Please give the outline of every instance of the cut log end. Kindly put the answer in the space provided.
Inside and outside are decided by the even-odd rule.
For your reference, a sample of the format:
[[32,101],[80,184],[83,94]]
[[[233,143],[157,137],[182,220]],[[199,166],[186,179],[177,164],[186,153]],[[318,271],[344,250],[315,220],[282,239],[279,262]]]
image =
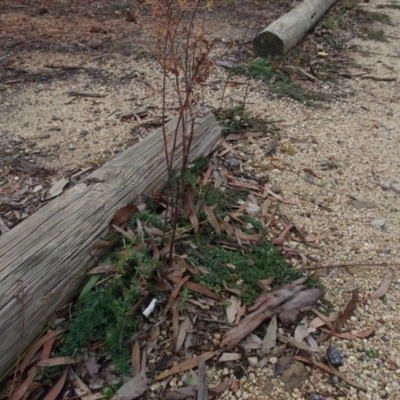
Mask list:
[[255,37],[253,41],[253,48],[256,56],[264,58],[271,56],[282,56],[293,48],[322,16],[337,0],[304,0],[299,5],[273,22]]
[[283,40],[276,34],[268,31],[264,31],[254,38],[253,43],[252,42],[254,52],[257,57],[267,58],[273,56],[271,57],[278,56],[283,56],[285,53],[285,45]]

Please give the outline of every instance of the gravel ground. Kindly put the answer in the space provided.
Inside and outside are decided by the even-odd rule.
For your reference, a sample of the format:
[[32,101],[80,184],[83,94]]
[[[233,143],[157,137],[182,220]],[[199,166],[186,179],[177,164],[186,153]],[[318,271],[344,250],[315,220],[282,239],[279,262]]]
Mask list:
[[[361,51],[353,56],[360,68],[350,71],[355,75],[369,69],[369,75],[380,78],[392,77],[398,80],[390,82],[356,78],[342,83],[356,94],[331,105],[329,110],[310,110],[289,101],[267,101],[251,96],[255,112],[260,115],[267,115],[284,122],[279,125],[282,130],[282,144],[290,145],[290,138],[301,139],[294,142],[295,154],[276,154],[280,164],[285,166],[285,171],[273,170],[268,175],[272,183],[282,188],[284,198],[296,202],[297,206],[283,205],[282,210],[296,225],[312,236],[331,231],[334,235],[314,249],[304,249],[305,253],[314,257],[323,265],[368,263],[375,264],[400,262],[400,179],[399,136],[400,98],[398,93],[400,73],[399,59],[400,55],[399,42],[395,39],[400,37],[400,26],[395,23],[391,26],[373,26],[377,29],[383,29],[389,38],[388,42],[353,40]],[[276,388],[270,393],[270,379],[264,369],[250,369],[243,386],[247,393],[226,395],[225,399],[243,398],[262,399],[305,399],[308,393],[330,394],[332,399],[400,399],[400,378],[399,315],[397,304],[400,300],[400,281],[396,275],[384,302],[376,301],[359,306],[347,326],[351,332],[358,332],[372,326],[376,327],[375,337],[367,339],[344,340],[332,338],[330,342],[339,348],[344,358],[344,366],[339,368],[348,377],[369,387],[366,393],[347,386],[341,386],[336,379],[329,380],[313,368],[307,383],[301,388],[288,392],[274,380]],[[346,271],[334,268],[320,274],[327,289],[326,298],[332,302],[337,312],[349,297],[352,290],[358,287],[362,293],[369,293],[377,288],[385,275],[387,267],[364,266]],[[267,163],[262,150],[266,143],[256,141],[248,146],[253,155],[250,162]],[[400,9],[384,9],[395,22],[400,18]],[[384,2],[374,0],[364,6],[372,10]],[[313,177],[303,169],[311,169],[319,178]],[[292,242],[292,246],[302,249],[302,245]]]
[[[287,154],[279,146],[275,157],[285,170],[274,169],[257,175],[267,174],[272,183],[279,186],[285,199],[293,201],[296,205],[281,205],[282,212],[309,235],[318,235],[328,232],[333,234],[314,248],[304,248],[296,242],[287,244],[300,249],[321,264],[400,263],[400,171],[398,122],[400,117],[399,81],[363,79],[358,74],[369,70],[369,76],[400,78],[400,47],[397,41],[400,36],[400,10],[386,9],[394,24],[382,26],[389,38],[388,42],[353,40],[361,51],[353,55],[359,67],[348,72],[354,74],[353,79],[341,81],[340,86],[354,95],[329,104],[329,109],[312,109],[287,99],[271,99],[260,82],[250,82],[247,106],[255,116],[266,117],[276,120],[282,136],[280,146],[293,147],[295,151]],[[159,96],[152,94],[152,87],[160,87],[161,70],[152,60],[134,61],[120,54],[89,60],[83,55],[51,54],[36,51],[21,54],[20,67],[35,73],[45,58],[48,64],[82,65],[101,71],[102,79],[78,75],[61,85],[58,81],[33,84],[23,90],[6,89],[1,92],[0,117],[1,132],[0,143],[7,156],[12,156],[17,146],[19,152],[43,164],[58,168],[58,175],[63,176],[74,164],[89,160],[104,162],[151,130],[137,127],[142,121],[121,123],[120,117],[123,113],[149,106],[160,106]],[[376,301],[359,306],[347,326],[352,333],[376,326],[375,336],[368,339],[345,340],[332,338],[330,342],[339,348],[344,358],[344,366],[339,368],[348,377],[369,387],[366,393],[350,387],[313,369],[304,368],[294,374],[310,376],[303,386],[286,390],[282,383],[272,379],[272,367],[249,367],[238,391],[225,393],[221,399],[306,399],[309,393],[320,393],[331,399],[400,399],[400,344],[398,327],[400,320],[396,305],[400,300],[400,281],[396,275],[385,301]],[[337,312],[357,286],[363,294],[376,290],[388,268],[375,266],[346,269],[332,269],[318,272],[327,288],[326,296]],[[270,164],[263,151],[267,141],[253,139],[237,146],[248,159],[243,169],[253,170],[252,164]],[[203,92],[205,103],[214,107],[220,106],[225,72],[217,69]],[[235,105],[243,101],[245,86],[231,85],[225,91],[224,106]],[[72,100],[65,95],[68,90],[86,90],[105,94],[106,98]],[[373,9],[386,1],[372,0],[363,6]],[[226,369],[209,373],[230,376],[231,371]],[[161,112],[155,107],[148,118],[157,118]],[[169,104],[174,106],[174,98],[169,95]],[[317,177],[303,170],[312,170]]]

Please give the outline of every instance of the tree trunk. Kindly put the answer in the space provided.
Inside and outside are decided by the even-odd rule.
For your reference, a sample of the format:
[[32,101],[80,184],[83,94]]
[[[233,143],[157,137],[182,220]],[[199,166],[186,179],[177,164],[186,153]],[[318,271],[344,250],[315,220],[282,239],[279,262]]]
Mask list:
[[322,16],[337,0],[304,0],[303,2],[271,24],[253,39],[253,48],[256,56],[266,58],[269,56],[282,56],[292,49],[314,25]]
[[[90,177],[67,191],[60,197],[52,201],[0,238],[0,378],[16,359],[43,330],[55,311],[61,306],[71,300],[84,280],[87,270],[95,266],[96,262],[90,254],[90,246],[105,233],[116,210],[130,203],[141,203],[154,189],[161,189],[168,180],[168,176],[162,128],[138,144],[115,157],[112,161],[95,171]],[[194,111],[193,120],[188,114],[186,120],[187,132],[194,131],[190,155],[190,160],[207,155],[218,146],[221,130],[213,114],[206,108],[198,108]],[[174,170],[182,165],[183,150],[182,127],[179,123],[173,166]],[[179,118],[174,118],[166,126],[169,153],[170,155]]]

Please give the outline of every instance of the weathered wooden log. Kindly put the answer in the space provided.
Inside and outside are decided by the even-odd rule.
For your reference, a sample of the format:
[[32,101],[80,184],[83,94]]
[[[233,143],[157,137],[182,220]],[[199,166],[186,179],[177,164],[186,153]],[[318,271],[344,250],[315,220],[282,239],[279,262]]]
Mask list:
[[[39,210],[20,224],[0,238],[0,378],[16,359],[42,331],[57,308],[71,300],[84,280],[87,270],[95,266],[96,262],[91,255],[89,248],[97,239],[105,233],[116,210],[130,203],[139,203],[155,189],[161,189],[168,179],[162,130],[161,129],[146,138],[138,144],[115,157],[111,162],[98,169],[91,176]],[[192,127],[194,131],[189,160],[208,154],[218,146],[221,130],[213,114],[206,108],[197,108],[192,118],[188,115],[185,122],[189,133]],[[178,168],[182,163],[183,154],[182,124],[178,124],[178,118],[173,118],[166,126],[168,148],[170,154],[174,140],[174,135],[177,130],[173,168]]]
[[289,12],[285,14],[271,24],[253,39],[253,48],[256,56],[266,58],[269,56],[282,56],[292,49],[304,36],[322,16],[337,0],[305,0]]

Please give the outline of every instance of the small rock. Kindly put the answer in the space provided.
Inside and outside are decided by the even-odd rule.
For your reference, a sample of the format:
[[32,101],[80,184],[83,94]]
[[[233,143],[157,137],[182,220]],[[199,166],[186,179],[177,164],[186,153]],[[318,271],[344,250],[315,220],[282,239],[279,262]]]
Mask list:
[[275,193],[278,194],[282,192],[281,188],[277,185],[275,184],[271,186],[270,190]]
[[80,131],[80,135],[85,136],[89,134],[89,131],[85,129],[83,129]]
[[282,382],[286,391],[291,392],[295,389],[300,389],[308,378],[309,377],[309,373],[306,367],[303,363],[296,361],[289,365],[289,366],[283,373],[280,379]]
[[269,359],[269,363],[273,365],[277,363],[278,359],[277,357],[272,357]]
[[319,394],[312,394],[307,397],[307,400],[326,400],[326,397],[323,396]]
[[370,225],[373,227],[379,229],[383,229],[385,225],[385,220],[383,219],[376,219],[372,221],[371,220]]
[[253,367],[256,367],[258,363],[258,358],[256,357],[249,357],[248,360],[249,365]]
[[374,202],[370,201],[354,200],[351,201],[352,206],[359,210],[364,209],[372,209],[377,208],[377,206]]
[[69,151],[70,150],[74,150],[75,149],[75,145],[72,143],[71,142],[68,146]]
[[61,128],[56,126],[57,127],[51,127],[47,130],[50,132],[55,131],[61,131]]
[[330,362],[334,367],[338,367],[343,365],[342,357],[340,352],[339,349],[333,346],[329,346],[327,352],[327,356]]
[[50,134],[46,133],[48,134],[46,134],[39,136],[39,139],[46,139],[50,138]]
[[238,168],[239,167],[241,162],[236,158],[232,157],[229,161],[229,163],[230,167],[234,168]]

